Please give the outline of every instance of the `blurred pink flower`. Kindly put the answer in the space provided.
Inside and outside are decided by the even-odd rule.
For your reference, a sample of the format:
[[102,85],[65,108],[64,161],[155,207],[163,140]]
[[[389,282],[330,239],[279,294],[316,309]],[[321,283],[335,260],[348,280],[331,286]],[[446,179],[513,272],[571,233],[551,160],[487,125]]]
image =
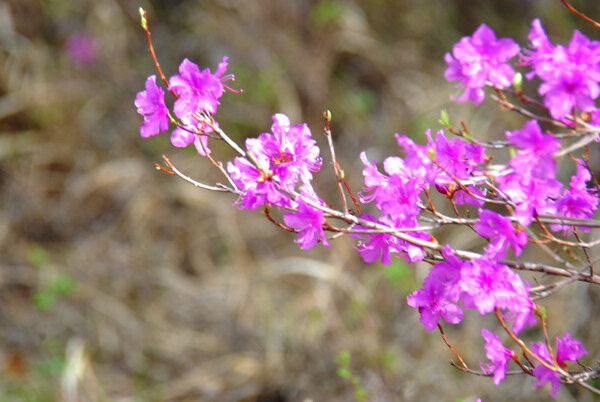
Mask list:
[[65,45],[65,50],[70,59],[76,64],[83,67],[87,67],[97,59],[98,55],[98,49],[94,37],[87,33],[75,33],[69,37]]

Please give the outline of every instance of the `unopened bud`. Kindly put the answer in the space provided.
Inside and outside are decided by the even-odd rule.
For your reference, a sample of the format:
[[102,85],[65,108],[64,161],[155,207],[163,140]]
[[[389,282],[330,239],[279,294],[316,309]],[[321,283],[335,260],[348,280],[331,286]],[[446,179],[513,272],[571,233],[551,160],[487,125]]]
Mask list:
[[147,23],[146,14],[145,10],[141,7],[139,7],[139,12],[141,21],[141,25],[144,30],[147,30]]
[[542,319],[545,319],[547,315],[547,313],[545,307],[541,306],[537,306],[537,308],[535,311],[538,316]]
[[516,72],[513,77],[513,81],[512,84],[515,89],[520,92],[521,92],[522,88],[523,77],[521,73],[520,72]]

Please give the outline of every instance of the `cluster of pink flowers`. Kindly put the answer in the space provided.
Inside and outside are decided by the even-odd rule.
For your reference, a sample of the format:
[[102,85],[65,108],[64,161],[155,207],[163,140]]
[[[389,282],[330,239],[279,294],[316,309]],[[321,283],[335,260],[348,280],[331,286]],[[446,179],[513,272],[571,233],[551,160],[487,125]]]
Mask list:
[[[349,233],[358,240],[356,248],[365,262],[391,263],[393,258],[402,256],[410,263],[426,259],[428,251],[418,244],[432,241],[431,235],[421,228],[423,210],[431,214],[429,190],[433,188],[456,204],[465,204],[476,208],[478,217],[471,229],[488,241],[479,254],[462,260],[449,244],[440,252],[443,260],[432,267],[422,287],[407,297],[408,305],[418,309],[422,323],[428,331],[437,328],[441,319],[451,325],[463,321],[463,308],[477,310],[481,315],[500,310],[515,334],[536,323],[535,306],[530,297],[529,285],[503,262],[509,252],[519,258],[529,241],[525,228],[540,215],[586,219],[591,218],[598,206],[598,195],[587,186],[592,177],[582,160],[574,160],[577,171],[566,190],[557,178],[556,154],[562,144],[553,134],[543,132],[537,120],[529,120],[521,127],[506,132],[506,143],[515,148],[510,161],[499,170],[490,170],[486,147],[468,138],[448,138],[442,129],[434,135],[426,130],[427,143],[421,146],[405,135],[395,134],[402,156],[390,156],[383,161],[382,170],[362,152],[364,186],[357,198],[364,204],[373,204],[379,215],[363,214]],[[546,36],[539,20],[534,20],[529,36],[530,48],[522,50],[511,38],[497,39],[495,33],[484,24],[472,36],[461,39],[445,57],[448,67],[445,78],[458,82],[464,92],[455,100],[479,103],[484,99],[486,84],[505,89],[511,85],[516,70],[506,61],[519,54],[522,66],[530,66],[529,78],[536,76],[542,81],[539,92],[551,116],[563,121],[575,111],[597,113],[594,100],[600,95],[600,44],[576,32],[569,46],[553,45]],[[321,168],[320,151],[306,123],[292,125],[286,114],[274,114],[271,130],[245,142],[246,150],[227,164],[226,171],[236,188],[238,209],[276,208],[283,211],[283,223],[298,233],[297,243],[306,250],[320,242],[327,248],[325,203],[312,188],[313,173]],[[225,56],[214,74],[185,59],[179,67],[179,73],[168,79],[168,89],[176,98],[172,111],[179,121],[170,138],[174,146],[183,147],[193,143],[202,156],[210,152],[207,134],[216,128],[216,122],[205,120],[215,114],[226,87],[223,83],[234,76],[225,74],[228,60]],[[164,91],[156,84],[156,75],[147,78],[145,90],[138,93],[134,104],[144,119],[139,132],[144,138],[167,130],[172,117],[164,101]],[[516,355],[504,346],[496,335],[483,329],[489,363],[480,363],[496,384],[504,380],[509,360]],[[532,350],[550,365],[575,360],[587,352],[568,332],[562,340],[557,337],[557,353],[554,358],[544,343],[532,344]],[[549,381],[554,396],[560,380],[560,373],[543,365],[535,365],[532,370],[536,387]],[[588,228],[562,224],[550,224],[552,231],[570,235],[577,229],[586,232]],[[490,209],[493,203],[510,205],[505,214]],[[395,236],[400,232],[408,233],[410,238]],[[371,230],[375,225],[389,230]]]
[[[227,88],[223,83],[233,79],[233,75],[223,75],[227,67],[227,57],[224,57],[214,74],[207,68],[201,71],[197,65],[185,58],[179,67],[179,73],[170,77],[168,90],[173,92],[177,97],[173,109],[175,115],[179,118],[181,123],[172,131],[171,140],[172,144],[177,147],[186,147],[193,142],[199,154],[206,155],[210,151],[205,133],[213,131],[212,127],[206,124],[202,116],[203,113],[214,115],[219,104],[219,99]],[[167,130],[169,125],[168,109],[164,99],[164,90],[156,85],[156,75],[150,75],[146,81],[145,90],[138,93],[135,101],[135,105],[138,111],[144,118],[140,131],[141,137],[148,137],[156,135]]]
[[530,49],[526,50],[521,57],[523,64],[531,66],[532,71],[526,76],[531,79],[536,76],[542,80],[539,90],[539,94],[544,96],[544,103],[554,118],[562,119],[576,108],[581,111],[591,112],[596,109],[594,100],[600,95],[600,42],[591,40],[576,30],[568,47],[561,45],[554,46],[547,37],[539,19],[533,21],[529,36],[531,44]]

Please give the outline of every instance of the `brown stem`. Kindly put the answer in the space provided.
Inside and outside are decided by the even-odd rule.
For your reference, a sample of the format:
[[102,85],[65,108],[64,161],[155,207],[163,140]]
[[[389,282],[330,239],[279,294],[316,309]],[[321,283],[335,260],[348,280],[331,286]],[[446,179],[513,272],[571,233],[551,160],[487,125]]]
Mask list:
[[[146,35],[150,53],[154,62],[156,68],[162,80],[168,89],[169,84],[167,79],[162,70],[156,56],[151,38],[151,34],[146,24],[142,26]],[[147,14],[145,10],[143,10],[143,19],[147,21]],[[178,95],[173,91],[169,90],[172,95],[177,99]]]
[[576,10],[569,2],[565,0],[561,0],[561,1],[568,9],[579,17],[592,24],[597,28],[600,28],[600,23],[588,17],[584,14]]
[[468,367],[464,361],[460,356],[454,349],[448,341],[443,330],[442,326],[438,322],[438,328],[444,341],[453,354],[455,355],[465,369],[468,369]]

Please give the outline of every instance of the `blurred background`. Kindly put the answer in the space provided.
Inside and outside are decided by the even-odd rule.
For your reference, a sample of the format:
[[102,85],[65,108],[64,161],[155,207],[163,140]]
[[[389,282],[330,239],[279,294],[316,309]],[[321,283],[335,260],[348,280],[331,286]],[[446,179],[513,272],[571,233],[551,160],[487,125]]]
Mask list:
[[[207,184],[223,179],[193,150],[172,148],[167,133],[145,140],[138,135],[141,119],[132,103],[148,75],[156,73],[139,22],[138,7],[145,7],[157,54],[167,77],[174,73],[184,57],[213,71],[226,54],[240,94],[226,93],[216,117],[224,129],[239,142],[269,129],[273,112],[285,112],[294,123],[307,122],[320,143],[325,164],[314,180],[323,199],[339,207],[322,131],[322,110],[331,109],[337,154],[351,186],[358,192],[362,184],[360,151],[379,161],[396,152],[393,133],[405,133],[422,143],[424,129],[438,130],[440,109],[448,109],[454,122],[463,119],[477,138],[497,138],[523,122],[521,117],[500,113],[490,99],[480,106],[449,104],[453,86],[445,82],[443,57],[459,39],[486,22],[500,37],[509,36],[524,45],[532,18],[540,17],[552,40],[567,44],[575,27],[596,39],[599,33],[572,16],[558,0],[437,1],[407,0],[260,0],[138,0],[7,0],[0,4],[0,401],[337,401],[510,400],[551,400],[547,389],[533,391],[528,376],[509,376],[498,388],[487,378],[463,374],[446,363],[452,356],[436,332],[425,332],[417,312],[406,305],[406,295],[416,289],[428,270],[426,266],[364,264],[348,238],[337,238],[328,249],[300,250],[294,235],[277,229],[258,212],[237,211],[230,195],[206,193],[153,168],[165,153],[181,171]],[[569,330],[585,344],[591,365],[599,350],[597,326],[599,298],[584,285],[569,286],[547,302],[551,335]],[[473,369],[485,357],[479,328],[494,329],[494,320],[468,311],[461,326],[446,326],[448,339]],[[482,246],[463,230],[436,234],[439,241],[466,248]],[[563,385],[558,400],[593,400],[590,394]],[[573,4],[598,19],[599,3],[579,1]],[[226,162],[235,155],[215,142],[213,156]],[[541,335],[538,328],[527,332],[534,339]]]

